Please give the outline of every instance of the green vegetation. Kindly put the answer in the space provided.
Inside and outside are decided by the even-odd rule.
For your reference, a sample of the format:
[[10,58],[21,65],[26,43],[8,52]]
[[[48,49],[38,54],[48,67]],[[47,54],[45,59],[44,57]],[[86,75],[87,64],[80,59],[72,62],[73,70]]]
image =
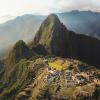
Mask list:
[[[26,87],[33,82],[35,77],[37,76],[35,75],[39,72],[37,71],[41,71],[38,69],[43,69],[44,67],[43,61],[41,60],[43,56],[39,55],[32,57],[31,58],[27,60],[28,59],[23,59],[18,62],[20,63],[16,63],[14,66],[13,65],[11,69],[7,74],[6,76],[5,73],[2,73],[0,75],[2,74],[3,78],[2,76],[2,79],[0,79],[0,100],[14,100],[17,94],[21,92]],[[34,68],[34,69],[32,68],[33,66]]]
[[0,84],[0,100],[6,100],[7,97],[7,100],[13,100],[16,94],[20,92],[21,90],[25,88],[25,86],[26,86],[32,82],[34,77],[35,77],[34,73],[28,68],[29,64],[29,62],[26,62],[28,61],[24,59],[20,61],[20,62],[13,66],[12,70],[10,71],[8,77],[5,79],[4,80],[2,84]]
[[61,93],[65,96],[72,96],[74,93],[76,89],[75,87],[71,88],[64,88],[64,86],[61,90]]
[[53,63],[49,63],[49,65],[50,67],[60,71],[63,70],[63,66],[59,65],[61,64]]

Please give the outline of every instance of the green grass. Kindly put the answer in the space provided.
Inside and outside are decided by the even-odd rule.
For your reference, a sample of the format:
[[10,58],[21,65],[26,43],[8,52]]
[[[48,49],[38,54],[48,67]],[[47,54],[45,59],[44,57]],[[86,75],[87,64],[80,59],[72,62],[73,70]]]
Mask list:
[[61,91],[62,94],[66,96],[71,96],[73,94],[76,89],[77,88],[62,88]]
[[63,66],[59,65],[61,64],[53,63],[49,63],[49,66],[55,69],[60,71],[63,70]]

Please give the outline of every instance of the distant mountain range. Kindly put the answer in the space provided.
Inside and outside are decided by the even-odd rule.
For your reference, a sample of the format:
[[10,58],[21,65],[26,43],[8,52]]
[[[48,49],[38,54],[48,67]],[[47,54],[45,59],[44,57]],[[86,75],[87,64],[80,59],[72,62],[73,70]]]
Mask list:
[[88,35],[94,37],[100,38],[100,22],[99,24],[100,17],[100,13],[96,12],[88,11],[73,11],[71,12],[67,12],[59,14],[58,15],[60,19],[67,27],[69,29],[76,32],[76,33],[80,33]]
[[[22,15],[24,16],[20,16],[3,24],[0,25],[0,55],[4,56],[5,55],[4,51],[6,52],[7,50],[6,49],[10,47],[17,41],[23,39],[21,40],[29,41],[33,38],[36,32],[40,25],[46,17],[47,16],[36,15],[38,16],[32,15]],[[98,38],[99,40],[100,38],[100,13],[89,11],[70,11],[72,12],[59,13],[57,14],[62,22],[63,22],[65,26],[66,25],[68,29],[74,31],[74,32],[83,34]]]
[[25,59],[26,58],[27,59],[35,55],[34,51],[33,51],[27,46],[23,40],[21,40],[17,42],[14,46],[10,52],[8,56],[5,60],[4,63],[5,61],[6,71],[7,71],[11,69],[14,64],[18,63],[21,59]]

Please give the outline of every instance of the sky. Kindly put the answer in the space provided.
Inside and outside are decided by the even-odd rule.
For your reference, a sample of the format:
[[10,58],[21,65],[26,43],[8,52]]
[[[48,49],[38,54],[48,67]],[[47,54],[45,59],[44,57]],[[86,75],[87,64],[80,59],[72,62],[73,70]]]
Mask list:
[[69,11],[74,10],[89,10],[96,11],[100,12],[100,0],[0,0],[0,23],[2,23],[17,16],[19,16],[25,14],[39,14],[46,15],[50,13],[61,12]]

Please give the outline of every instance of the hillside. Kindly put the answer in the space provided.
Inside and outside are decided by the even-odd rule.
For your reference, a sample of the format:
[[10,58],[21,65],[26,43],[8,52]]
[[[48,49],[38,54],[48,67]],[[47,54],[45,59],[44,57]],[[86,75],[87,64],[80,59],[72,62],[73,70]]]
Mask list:
[[[69,59],[55,58],[50,59],[52,60],[48,60],[48,63],[45,63],[45,67],[42,68],[37,74],[34,82],[31,83],[33,84],[28,85],[24,90],[17,95],[16,100],[23,100],[21,99],[28,100],[26,99],[33,100],[78,100],[76,99],[83,100],[89,100],[91,98],[92,98],[91,100],[99,100],[100,97],[99,88],[96,87],[96,84],[90,77],[88,81],[87,80],[88,76],[86,76],[86,73],[92,73],[92,71],[96,71],[94,67],[90,66],[87,65],[78,61],[73,60]],[[59,66],[60,63],[63,69],[64,66],[64,69],[62,70],[57,70],[57,66],[56,68],[53,68],[53,64],[52,66],[48,66],[49,61],[50,62],[55,63]],[[38,60],[42,63],[37,66],[43,64],[42,59]],[[82,69],[81,66],[84,66]],[[80,75],[84,74],[82,76]],[[97,93],[97,95],[94,94]],[[96,95],[97,97],[97,98],[95,97]],[[79,76],[78,74],[79,72]],[[81,78],[81,80],[79,79]]]
[[[92,66],[90,66],[84,63],[77,60],[69,59],[46,57],[41,57],[43,58],[38,58],[27,60],[21,60],[20,62],[13,66],[12,70],[10,71],[7,79],[1,83],[0,84],[0,99],[3,100],[45,100],[63,100],[61,99],[67,100],[68,97],[71,100],[78,100],[76,99],[83,100],[88,100],[89,98],[93,98],[90,100],[99,100],[100,92],[99,87],[98,87],[100,83],[99,78],[99,70]],[[61,66],[62,67],[59,71],[57,67],[57,66]],[[57,64],[56,68],[54,68],[54,64],[56,63]],[[48,64],[52,62],[52,66]],[[83,99],[86,98],[88,99]]]
[[37,72],[37,69],[31,70],[29,68],[30,63],[28,61],[24,59],[21,60],[21,61],[13,66],[12,67],[10,71],[9,70],[6,77],[5,75],[1,74],[0,75],[3,75],[2,79],[1,77],[0,80],[0,100],[15,100],[15,96],[23,89],[29,84],[33,81],[33,77],[35,77],[35,72]]

